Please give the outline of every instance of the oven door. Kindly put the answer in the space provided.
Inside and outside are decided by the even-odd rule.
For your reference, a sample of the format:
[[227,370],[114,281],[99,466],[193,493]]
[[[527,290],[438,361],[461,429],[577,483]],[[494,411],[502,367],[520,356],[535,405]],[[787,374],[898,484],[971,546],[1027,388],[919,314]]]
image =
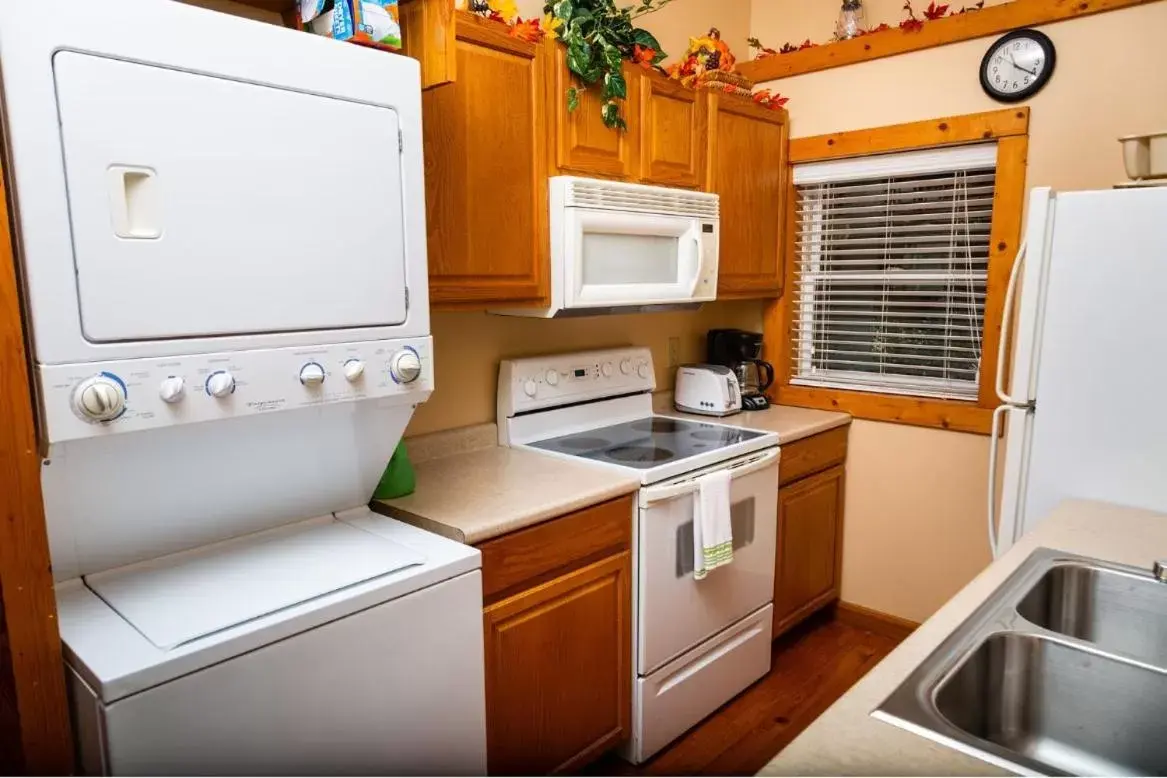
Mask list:
[[[771,449],[639,491],[637,642],[637,672],[645,676],[671,659],[772,601],[777,526],[778,449]],[[731,495],[734,559],[730,565],[712,570],[703,581],[693,579],[693,508],[697,475],[727,466],[733,475]]]
[[566,230],[562,244],[564,264],[562,277],[565,307],[576,308],[696,302],[715,298],[717,224],[713,221],[683,216],[671,216],[566,207],[564,223]]

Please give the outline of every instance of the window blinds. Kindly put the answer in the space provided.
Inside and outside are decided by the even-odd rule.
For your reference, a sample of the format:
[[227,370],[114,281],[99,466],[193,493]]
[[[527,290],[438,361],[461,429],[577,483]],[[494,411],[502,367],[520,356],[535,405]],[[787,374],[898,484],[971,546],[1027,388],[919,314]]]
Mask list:
[[792,297],[791,384],[965,400],[977,397],[995,178],[996,143],[796,165],[797,271]]

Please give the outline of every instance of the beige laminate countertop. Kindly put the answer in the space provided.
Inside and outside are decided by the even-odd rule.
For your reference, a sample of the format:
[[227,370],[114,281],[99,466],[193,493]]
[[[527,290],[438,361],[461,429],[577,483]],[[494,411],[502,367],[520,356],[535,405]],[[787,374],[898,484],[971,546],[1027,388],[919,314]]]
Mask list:
[[375,501],[373,507],[378,511],[463,543],[474,544],[592,505],[639,490],[640,476],[595,465],[574,462],[526,450],[492,446],[415,463],[417,487],[413,494],[388,501]]
[[1006,771],[869,716],[878,705],[1038,547],[1047,547],[1147,569],[1167,551],[1167,515],[1087,501],[1068,501],[963,589],[832,706],[761,771],[761,775],[1010,775]]

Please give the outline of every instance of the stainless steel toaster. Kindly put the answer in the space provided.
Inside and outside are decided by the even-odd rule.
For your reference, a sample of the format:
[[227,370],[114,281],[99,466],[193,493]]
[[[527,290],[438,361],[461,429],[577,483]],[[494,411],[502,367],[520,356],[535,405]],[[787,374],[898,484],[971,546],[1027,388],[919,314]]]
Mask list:
[[674,394],[674,406],[678,411],[715,416],[727,416],[741,411],[741,395],[738,380],[734,372],[725,366],[708,364],[681,365],[677,370]]

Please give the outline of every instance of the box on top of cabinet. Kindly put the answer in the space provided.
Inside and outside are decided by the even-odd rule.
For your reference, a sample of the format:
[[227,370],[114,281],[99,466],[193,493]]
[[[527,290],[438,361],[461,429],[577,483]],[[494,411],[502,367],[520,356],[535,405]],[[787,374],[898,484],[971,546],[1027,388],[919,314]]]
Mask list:
[[400,50],[402,45],[399,17],[398,0],[300,0],[299,5],[300,24],[310,32],[343,41],[347,41],[395,51]]

